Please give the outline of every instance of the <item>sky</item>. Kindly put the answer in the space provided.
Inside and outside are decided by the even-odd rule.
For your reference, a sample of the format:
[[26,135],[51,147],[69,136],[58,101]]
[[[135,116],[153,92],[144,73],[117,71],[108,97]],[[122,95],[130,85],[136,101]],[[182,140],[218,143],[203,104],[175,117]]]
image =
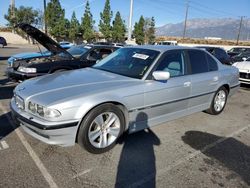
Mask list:
[[[142,15],[145,17],[150,17],[154,16],[156,21],[156,26],[160,26],[164,25],[168,23],[175,23],[182,22],[185,18],[185,14],[187,2],[188,1],[189,3],[188,19],[195,18],[235,18],[239,19],[241,15],[246,17],[244,18],[250,18],[250,0],[139,0],[134,0],[133,23],[138,21],[140,16]],[[79,21],[80,21],[84,11],[86,0],[60,0],[61,5],[65,10],[65,14],[66,18],[70,19],[74,10]],[[110,0],[111,6],[113,13],[113,17],[118,10],[121,14],[127,25],[129,17],[130,0]],[[98,26],[100,17],[100,12],[102,12],[105,4],[105,0],[89,0],[92,14],[95,21],[95,25]],[[22,5],[32,7],[35,9],[43,10],[43,0],[15,0],[16,8]],[[4,26],[7,22],[4,18],[4,14],[6,14],[11,0],[0,0],[0,26]],[[47,4],[48,2],[51,0],[47,0]]]

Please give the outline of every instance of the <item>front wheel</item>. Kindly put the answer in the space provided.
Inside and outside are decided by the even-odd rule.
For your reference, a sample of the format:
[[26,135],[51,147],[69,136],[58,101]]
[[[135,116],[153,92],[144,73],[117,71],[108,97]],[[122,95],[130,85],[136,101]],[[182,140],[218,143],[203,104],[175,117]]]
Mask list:
[[222,87],[218,89],[215,94],[211,103],[210,108],[206,111],[209,113],[213,115],[217,115],[221,113],[225,107],[227,101],[228,93],[227,89],[224,87]]
[[88,113],[81,123],[77,138],[78,143],[84,148],[91,153],[97,154],[105,152],[111,149],[115,146],[116,142],[119,137],[124,131],[125,123],[124,115],[120,108],[112,104],[104,104],[95,108]]

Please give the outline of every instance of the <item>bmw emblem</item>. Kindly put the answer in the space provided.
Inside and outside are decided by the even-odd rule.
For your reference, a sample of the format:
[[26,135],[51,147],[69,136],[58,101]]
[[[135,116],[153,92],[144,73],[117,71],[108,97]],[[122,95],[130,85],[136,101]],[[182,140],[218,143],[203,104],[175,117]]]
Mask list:
[[19,92],[25,89],[25,87],[20,87],[22,88],[18,88],[18,90]]

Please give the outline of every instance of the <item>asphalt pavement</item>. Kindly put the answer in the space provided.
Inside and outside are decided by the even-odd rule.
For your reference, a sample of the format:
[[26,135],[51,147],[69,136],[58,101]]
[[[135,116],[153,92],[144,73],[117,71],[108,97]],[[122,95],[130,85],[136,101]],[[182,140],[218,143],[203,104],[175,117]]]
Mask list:
[[13,45],[0,50],[0,187],[99,187],[103,188],[118,187],[213,187],[250,187],[250,87],[242,86],[237,93],[229,99],[225,111],[218,116],[214,116],[201,112],[176,120],[133,134],[124,136],[114,149],[106,153],[97,155],[91,154],[84,150],[78,145],[67,147],[54,146],[45,144],[29,136],[19,127],[13,123],[10,117],[9,103],[16,83],[9,82],[4,73],[7,63],[7,58],[16,53],[34,51],[38,51],[37,46],[21,46]]

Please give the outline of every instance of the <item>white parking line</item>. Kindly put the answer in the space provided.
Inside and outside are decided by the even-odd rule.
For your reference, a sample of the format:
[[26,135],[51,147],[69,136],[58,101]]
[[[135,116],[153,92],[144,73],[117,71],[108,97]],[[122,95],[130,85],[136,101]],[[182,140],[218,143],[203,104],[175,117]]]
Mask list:
[[85,170],[79,173],[72,177],[72,179],[78,178],[79,177],[92,171],[92,169],[88,169],[86,170]]
[[[165,174],[169,171],[187,161],[194,158],[202,153],[203,153],[221,143],[233,137],[238,135],[244,131],[250,128],[250,124],[246,126],[218,140],[217,141],[210,144],[206,146],[202,149],[198,151],[196,151],[178,160],[174,163],[173,164],[168,166],[165,168],[161,169],[157,171],[157,176],[160,176]],[[151,174],[138,181],[133,183],[130,187],[139,187],[146,183],[154,178],[155,178],[155,174]]]
[[[3,149],[8,149],[9,147],[9,146],[6,141],[1,141],[0,144],[0,150]],[[1,146],[2,146],[2,147],[1,148]]]
[[[42,174],[45,179],[48,183],[51,188],[58,188],[58,186],[57,185],[48,171],[38,156],[27,141],[21,131],[17,128],[16,127],[11,120],[11,117],[8,115],[6,115],[10,124],[14,128],[16,133],[18,137],[22,143],[23,145],[26,149],[31,157]],[[8,113],[4,108],[2,104],[0,102],[0,108],[3,112],[3,113],[7,114]]]

